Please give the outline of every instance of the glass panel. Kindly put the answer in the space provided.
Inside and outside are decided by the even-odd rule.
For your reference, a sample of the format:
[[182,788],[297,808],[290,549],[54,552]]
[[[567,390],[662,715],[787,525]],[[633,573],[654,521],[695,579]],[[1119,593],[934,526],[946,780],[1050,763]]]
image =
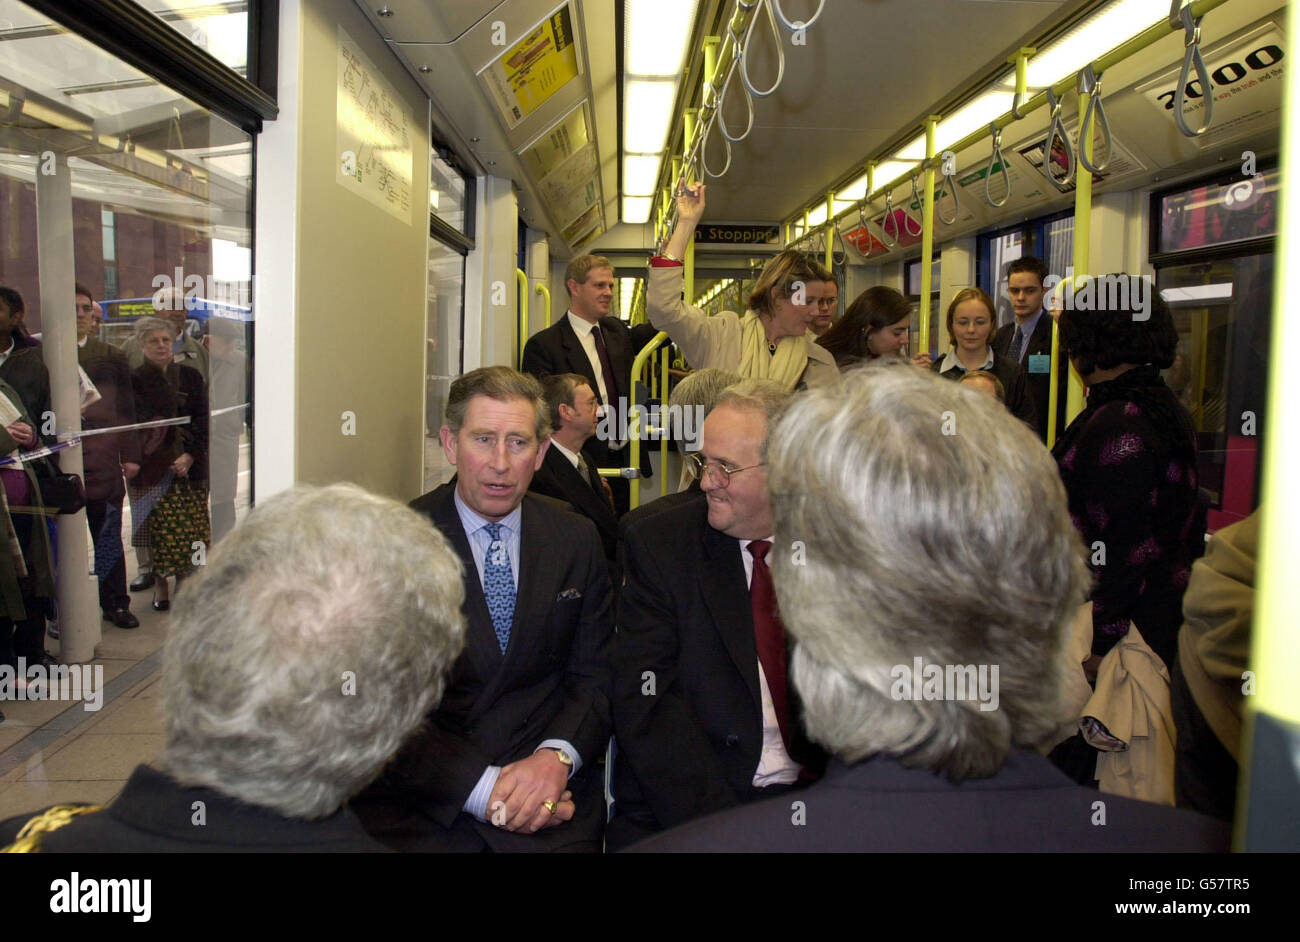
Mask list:
[[1025,233],[1021,230],[989,237],[989,254],[990,270],[994,275],[996,283],[991,294],[996,304],[998,326],[1012,322],[1014,317],[1008,290],[1009,280],[1007,268],[1010,262],[1022,257],[1025,253]]
[[439,435],[451,381],[463,371],[463,302],[465,258],[438,240],[429,238],[428,278],[426,396],[426,431],[424,473],[424,493],[451,479],[455,469],[446,460],[440,442]]
[[[913,298],[919,298],[921,293],[921,261],[917,259],[906,263],[906,294]],[[931,286],[932,292],[938,293],[940,284],[941,256],[937,255],[932,259],[931,278]]]
[[430,209],[435,216],[462,233],[466,232],[466,184],[464,176],[453,166],[441,158],[435,151],[431,153]]
[[1047,223],[1044,228],[1044,245],[1042,256],[1048,265],[1049,273],[1056,273],[1063,278],[1073,265],[1073,247],[1074,219],[1072,215]]
[[203,48],[221,62],[242,75],[246,74],[249,33],[247,0],[136,0],[191,42]]
[[[196,565],[191,543],[219,541],[249,504],[249,453],[252,214],[252,137],[14,0],[0,2],[0,222],[0,283],[22,295],[26,329],[44,342],[26,354],[28,368],[40,373],[54,343],[86,339],[77,357],[101,398],[82,406],[83,428],[106,429],[164,417],[182,420],[170,426],[86,438],[83,449],[91,525],[108,528],[82,534],[100,580],[103,606],[130,604],[125,585],[152,554],[155,573],[186,575]],[[172,343],[142,347],[133,330],[144,315],[159,315],[183,332]],[[72,279],[84,286],[102,313],[102,327],[76,321]],[[78,401],[78,376],[52,376],[55,400]],[[75,557],[65,526],[57,557],[65,569]],[[69,295],[44,296],[55,273],[67,278]],[[122,498],[121,461],[140,465]],[[181,476],[172,464],[187,453],[194,461]],[[59,415],[52,439],[68,434],[69,421]],[[0,368],[0,378],[12,379],[15,353]],[[67,618],[61,628],[64,639],[81,630]],[[20,399],[38,396],[11,381]],[[164,533],[181,534],[169,545],[158,538]],[[51,407],[24,401],[28,411]]]
[[1158,251],[1162,253],[1188,250],[1276,235],[1279,200],[1279,171],[1275,168],[1260,171],[1256,176],[1206,185],[1161,197]]
[[1273,268],[1272,255],[1254,255],[1233,259],[1158,269],[1156,286],[1171,307],[1179,336],[1178,358],[1165,375],[1166,381],[1193,415],[1198,434],[1200,486],[1212,494],[1211,527],[1216,528],[1244,518],[1257,506],[1266,399],[1268,349],[1271,318]]

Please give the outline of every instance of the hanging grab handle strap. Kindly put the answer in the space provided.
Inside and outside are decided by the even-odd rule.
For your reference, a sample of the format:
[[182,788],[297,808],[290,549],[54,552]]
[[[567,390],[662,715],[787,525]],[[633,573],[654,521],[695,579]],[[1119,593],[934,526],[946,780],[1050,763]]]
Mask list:
[[[1061,117],[1062,101],[1057,100],[1053,90],[1049,86],[1047,94],[1051,117],[1050,130],[1044,144],[1043,166],[1046,177],[1060,192],[1067,192],[1074,179],[1076,167],[1076,161],[1072,142],[1064,127]],[[1058,178],[1052,170],[1052,157],[1053,143],[1059,137],[1066,155],[1067,171],[1063,177]]]
[[[1011,194],[1011,183],[1005,160],[1001,150],[1001,143],[1002,131],[993,124],[989,125],[993,143],[993,148],[986,174],[984,184],[986,200],[991,206],[998,208],[1006,204]],[[999,169],[1004,178],[1006,192],[1000,201],[996,201],[992,198],[989,184],[992,177]]]
[[[956,223],[960,215],[959,195],[955,179],[955,166],[953,174],[948,173],[942,160],[940,166],[943,181],[939,191],[935,198],[936,212],[940,221],[947,225],[952,225]],[[944,193],[951,192],[953,207],[951,219],[945,216],[942,209],[942,204]]]
[[[1175,27],[1181,23],[1185,32],[1185,53],[1173,101],[1173,114],[1179,130],[1187,137],[1196,137],[1208,130],[1212,122],[1213,98],[1213,86],[1200,50],[1201,33],[1200,28],[1201,19],[1193,19],[1189,3],[1184,0],[1173,0],[1171,7],[1170,24]],[[1189,127],[1183,113],[1186,89],[1189,84],[1193,67],[1201,86],[1204,112],[1200,126],[1194,131]]]
[[[1081,118],[1079,129],[1078,161],[1090,174],[1098,175],[1104,172],[1108,166],[1113,155],[1113,139],[1101,95],[1100,78],[1095,75],[1091,63],[1079,73],[1078,81],[1080,93],[1090,95],[1088,104]],[[1106,160],[1088,159],[1086,142],[1090,140],[1099,121],[1102,129],[1106,155]]]

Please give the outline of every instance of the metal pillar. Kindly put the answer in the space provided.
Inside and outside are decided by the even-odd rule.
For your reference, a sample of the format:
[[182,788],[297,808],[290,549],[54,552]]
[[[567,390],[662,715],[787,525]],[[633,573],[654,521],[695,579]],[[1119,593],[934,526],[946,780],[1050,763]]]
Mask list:
[[[45,161],[41,161],[35,179],[36,192],[39,278],[42,303],[43,355],[49,373],[55,428],[60,437],[80,434],[81,426],[76,324],[74,309],[75,264],[70,173],[66,155],[55,154],[52,174],[43,173]],[[60,634],[60,662],[67,663],[90,662],[101,637],[96,580],[91,572],[88,549],[89,527],[84,509],[76,514],[57,517],[58,560],[57,594]],[[75,446],[58,454],[62,472],[84,475],[81,446]],[[43,423],[44,417],[32,415],[34,422]]]

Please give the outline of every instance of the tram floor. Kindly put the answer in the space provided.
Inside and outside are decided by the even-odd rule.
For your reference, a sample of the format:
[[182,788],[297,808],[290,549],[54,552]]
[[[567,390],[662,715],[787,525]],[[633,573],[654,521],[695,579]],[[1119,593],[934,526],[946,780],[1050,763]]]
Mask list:
[[[0,820],[60,803],[79,802],[105,804],[118,793],[136,766],[156,758],[164,743],[160,674],[161,659],[170,613],[153,611],[151,590],[132,594],[132,610],[141,623],[137,629],[123,630],[106,621],[101,622],[102,635],[91,663],[77,666],[88,668],[79,699],[3,699],[0,706],[5,718],[0,725]],[[236,506],[238,520],[242,520],[248,506],[249,469],[247,442],[241,448]],[[129,502],[124,502],[123,526],[128,582],[137,576],[138,567],[129,537],[131,527]],[[57,651],[57,642],[47,638],[47,649]]]

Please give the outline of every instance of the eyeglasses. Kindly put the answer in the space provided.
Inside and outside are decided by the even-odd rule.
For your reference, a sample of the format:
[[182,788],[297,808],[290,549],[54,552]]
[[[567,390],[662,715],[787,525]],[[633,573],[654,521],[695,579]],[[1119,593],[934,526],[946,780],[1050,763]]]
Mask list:
[[705,459],[697,452],[687,456],[685,463],[688,473],[695,479],[702,481],[708,472],[712,471],[724,490],[729,486],[732,476],[746,470],[762,466],[765,462],[742,468],[730,468],[721,462]]

